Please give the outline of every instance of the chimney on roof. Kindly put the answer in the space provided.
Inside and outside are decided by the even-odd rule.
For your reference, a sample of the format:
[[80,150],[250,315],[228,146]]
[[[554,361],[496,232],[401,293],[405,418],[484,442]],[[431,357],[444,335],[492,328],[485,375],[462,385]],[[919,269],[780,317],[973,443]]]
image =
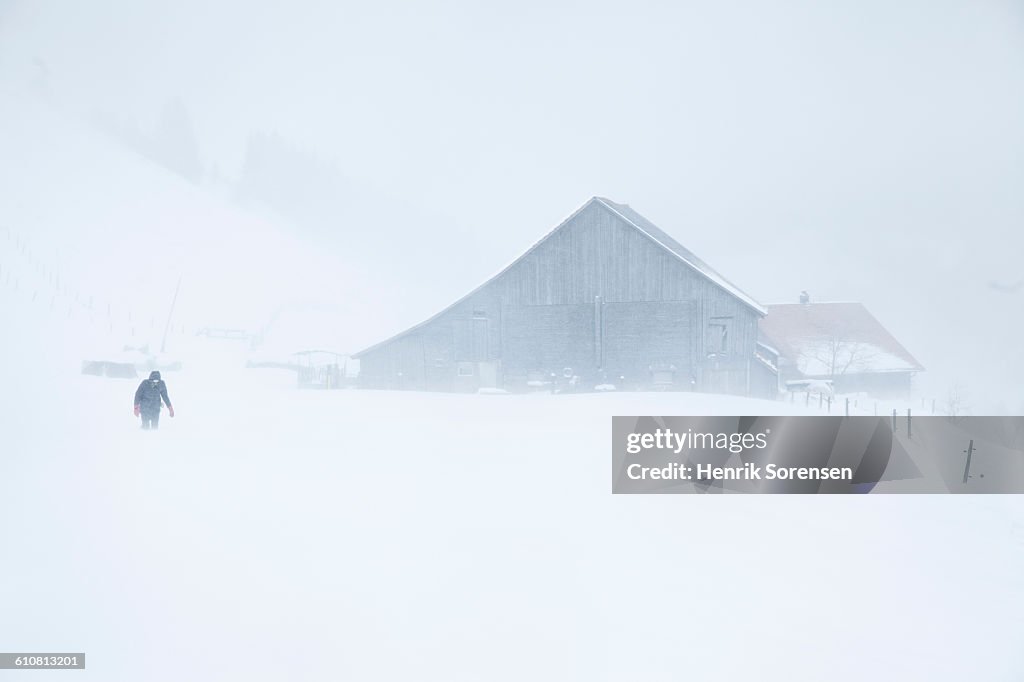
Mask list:
[[806,304],[810,303],[810,296],[806,290],[802,290],[800,294],[799,301],[802,304]]

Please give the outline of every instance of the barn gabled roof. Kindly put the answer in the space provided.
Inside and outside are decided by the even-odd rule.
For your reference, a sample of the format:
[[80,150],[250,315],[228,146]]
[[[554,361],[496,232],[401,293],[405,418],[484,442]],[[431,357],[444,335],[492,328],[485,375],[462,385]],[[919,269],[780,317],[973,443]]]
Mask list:
[[619,204],[603,197],[596,197],[591,201],[597,201],[658,244],[677,258],[718,286],[764,316],[768,311],[751,297],[734,285],[672,237],[626,204]]
[[915,372],[925,369],[868,310],[863,304],[855,302],[826,302],[818,303],[774,304],[767,306],[768,314],[758,323],[761,340],[777,348],[782,356],[794,363],[799,371],[806,376],[828,375],[831,371],[827,366],[830,355],[840,355],[839,364],[850,363],[850,373],[901,372]]
[[595,196],[585,203],[494,276],[458,300],[424,321],[352,355],[356,359],[382,346],[400,338],[425,326],[466,300],[503,275],[540,246],[583,211],[593,204],[598,204],[644,235],[667,252],[701,275],[763,316],[768,312],[751,297],[731,283],[669,235],[626,204],[619,204],[608,199]]

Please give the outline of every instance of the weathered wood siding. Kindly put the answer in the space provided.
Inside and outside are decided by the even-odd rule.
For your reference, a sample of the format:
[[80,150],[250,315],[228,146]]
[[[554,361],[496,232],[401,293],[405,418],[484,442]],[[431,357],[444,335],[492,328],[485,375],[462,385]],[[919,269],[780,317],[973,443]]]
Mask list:
[[482,363],[498,363],[503,384],[524,383],[529,371],[561,372],[567,367],[587,381],[624,377],[627,384],[641,386],[650,381],[651,364],[674,366],[676,385],[741,394],[750,392],[750,363],[755,352],[757,312],[702,275],[600,204],[593,202],[502,274],[430,322],[361,356],[361,382],[366,386],[425,388],[436,390],[474,389],[480,383],[474,378]]
[[606,302],[600,306],[601,328],[601,366],[605,368],[609,382],[631,386],[643,386],[653,379],[651,366],[674,372],[675,384],[690,385],[696,360],[695,347],[697,343],[695,323],[695,307],[692,301],[639,301],[635,302]]
[[565,368],[596,368],[595,324],[594,305],[556,304],[558,305],[506,306],[502,309],[503,339],[502,357],[504,372],[511,377],[520,377],[524,382],[531,371],[562,373]]

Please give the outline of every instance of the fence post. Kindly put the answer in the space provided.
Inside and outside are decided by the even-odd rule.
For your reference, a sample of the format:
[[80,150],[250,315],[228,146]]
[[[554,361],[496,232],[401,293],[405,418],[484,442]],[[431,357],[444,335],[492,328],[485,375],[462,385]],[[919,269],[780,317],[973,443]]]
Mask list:
[[849,417],[850,411],[850,401],[848,397],[845,400],[845,416]]
[[907,410],[907,435],[908,439],[912,439],[912,417],[911,410],[909,407]]
[[966,452],[967,455],[964,473],[963,476],[963,482],[965,485],[968,481],[973,451],[973,438],[969,442],[969,446]]
[[892,421],[892,428],[893,432],[896,432],[897,428],[896,423],[897,414],[897,410],[894,408],[892,411],[891,419]]

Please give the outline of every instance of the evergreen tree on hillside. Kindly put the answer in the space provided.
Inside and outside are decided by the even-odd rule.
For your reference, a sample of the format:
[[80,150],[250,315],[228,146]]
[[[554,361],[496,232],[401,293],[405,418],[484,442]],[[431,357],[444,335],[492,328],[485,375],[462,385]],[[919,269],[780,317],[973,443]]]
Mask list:
[[181,98],[172,98],[165,105],[152,136],[152,158],[169,169],[194,183],[198,183],[202,178],[202,165],[200,161],[198,144],[191,118]]

